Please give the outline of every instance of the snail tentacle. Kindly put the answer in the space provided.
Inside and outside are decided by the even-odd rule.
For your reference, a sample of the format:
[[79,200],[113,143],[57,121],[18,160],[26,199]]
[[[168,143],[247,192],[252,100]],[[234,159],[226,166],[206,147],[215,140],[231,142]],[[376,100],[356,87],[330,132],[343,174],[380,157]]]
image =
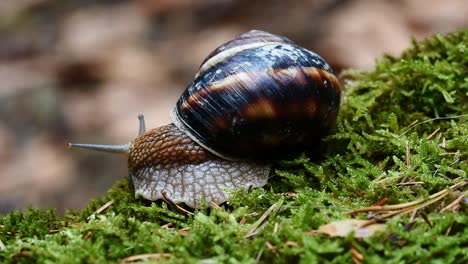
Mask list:
[[143,114],[139,114],[138,116],[139,122],[139,135],[141,135],[145,133],[146,131],[145,121],[144,116]]
[[121,154],[128,155],[130,147],[130,143],[118,145],[112,145],[92,144],[71,143],[68,143],[68,147],[71,148],[78,148],[97,151],[109,153]]

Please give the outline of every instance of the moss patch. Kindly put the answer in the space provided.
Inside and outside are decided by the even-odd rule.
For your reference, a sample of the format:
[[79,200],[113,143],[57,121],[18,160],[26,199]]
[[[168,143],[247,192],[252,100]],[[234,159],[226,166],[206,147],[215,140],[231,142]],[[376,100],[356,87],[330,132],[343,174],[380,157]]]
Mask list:
[[[468,30],[443,36],[438,35],[421,42],[413,42],[413,47],[398,57],[387,56],[380,60],[372,72],[345,72],[346,91],[335,134],[326,139],[328,148],[319,160],[312,160],[305,156],[289,161],[278,162],[274,175],[266,187],[247,192],[237,192],[229,203],[217,208],[204,208],[195,212],[193,216],[184,215],[160,202],[154,203],[135,199],[126,179],[119,181],[103,198],[93,201],[81,212],[67,212],[65,216],[56,216],[54,212],[31,208],[0,217],[0,239],[5,246],[0,248],[0,261],[24,263],[36,262],[73,263],[93,263],[116,262],[130,256],[153,253],[136,258],[180,263],[204,261],[208,263],[223,262],[240,263],[271,262],[359,262],[380,263],[384,260],[391,263],[433,262],[446,263],[468,263],[466,252],[468,244],[468,222],[465,189],[455,191],[439,202],[421,209],[414,215],[404,214],[391,218],[384,230],[368,238],[356,238],[352,235],[342,238],[332,237],[314,232],[320,225],[351,217],[344,212],[374,204],[386,198],[390,204],[407,202],[427,197],[458,182],[467,180],[468,126]],[[462,195],[463,191],[465,196],[457,205],[456,209],[441,214],[440,210]],[[96,215],[96,210],[109,201],[113,203],[105,210]],[[269,216],[262,221],[265,211]],[[363,213],[356,217],[365,218]]]

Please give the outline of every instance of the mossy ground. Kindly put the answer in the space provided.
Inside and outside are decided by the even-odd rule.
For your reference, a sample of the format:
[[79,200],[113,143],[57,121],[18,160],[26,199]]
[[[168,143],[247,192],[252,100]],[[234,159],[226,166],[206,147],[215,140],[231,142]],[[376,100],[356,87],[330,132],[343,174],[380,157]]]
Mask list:
[[[326,139],[328,148],[320,159],[312,161],[304,155],[292,161],[279,162],[267,187],[236,193],[229,203],[217,208],[196,210],[193,216],[182,214],[160,202],[153,203],[134,199],[126,178],[119,181],[102,199],[92,201],[82,212],[68,212],[63,216],[57,216],[53,210],[29,209],[0,217],[0,239],[4,246],[0,246],[0,262],[99,263],[119,261],[127,257],[142,254],[161,253],[159,261],[182,263],[201,261],[207,263],[301,262],[306,263],[328,262],[341,263],[357,262],[380,263],[384,260],[388,263],[468,263],[468,221],[466,200],[460,202],[457,212],[451,211],[441,213],[440,209],[461,195],[464,189],[455,192],[429,207],[419,209],[411,226],[409,214],[402,214],[389,219],[385,229],[368,238],[344,237],[331,237],[309,231],[336,220],[348,218],[347,211],[372,205],[387,197],[390,205],[421,199],[461,181],[467,181],[468,125],[468,30],[442,36],[438,35],[418,43],[397,58],[387,56],[380,60],[372,72],[345,72],[346,93],[335,134]],[[101,214],[92,213],[111,199],[114,203]],[[259,219],[269,208],[273,210],[263,223]],[[365,218],[363,213],[356,217]]]

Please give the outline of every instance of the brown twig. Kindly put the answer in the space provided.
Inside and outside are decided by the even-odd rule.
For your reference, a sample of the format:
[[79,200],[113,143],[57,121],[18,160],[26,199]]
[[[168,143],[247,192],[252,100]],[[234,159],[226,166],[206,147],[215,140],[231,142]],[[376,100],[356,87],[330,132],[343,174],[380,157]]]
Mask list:
[[190,227],[186,227],[181,229],[177,232],[180,234],[183,235],[188,235],[190,232]]
[[448,228],[445,233],[445,236],[448,236],[450,233],[452,229],[452,227],[455,222],[455,220],[452,220]]
[[415,221],[416,216],[418,211],[417,209],[414,209],[410,217],[409,221],[410,223]]
[[277,233],[279,229],[279,223],[277,222],[276,221],[273,229],[273,233]]
[[429,135],[427,136],[426,140],[430,140],[431,139],[440,131],[440,127],[438,128],[433,132]]
[[351,248],[351,254],[353,262],[359,264],[363,262],[364,258],[364,256],[358,251],[354,245],[352,245]]
[[90,220],[91,218],[91,216],[100,214],[101,213],[104,211],[114,203],[114,202],[115,201],[111,200],[102,206],[89,216],[88,215],[87,220]]
[[423,185],[426,183],[424,182],[401,182],[403,183],[398,183],[397,186],[404,186],[415,185],[420,185],[418,184]]
[[91,239],[91,237],[93,233],[91,231],[87,231],[89,232],[83,237],[83,240],[88,240],[90,237]]
[[464,181],[453,185],[448,188],[431,195],[427,198],[422,199],[406,203],[398,204],[394,205],[378,206],[373,206],[357,209],[345,213],[348,214],[354,214],[362,212],[379,211],[391,211],[403,209],[410,208],[411,210],[421,208],[420,205],[426,206],[427,202],[430,204],[446,196],[451,191],[461,188],[467,184],[468,182]]
[[269,218],[270,214],[274,211],[276,211],[277,212],[280,207],[280,203],[275,203],[268,209],[265,212],[254,225],[252,229],[248,231],[244,238],[249,238],[256,235],[258,232],[258,230],[264,226]]
[[460,154],[457,152],[443,152],[445,153],[440,153],[439,156],[447,156]]
[[244,225],[246,222],[246,217],[244,216],[242,216],[241,220],[239,222],[240,225]]
[[268,249],[274,253],[277,257],[279,256],[277,250],[278,247],[273,245],[268,241],[265,242],[265,243]]
[[218,204],[213,201],[210,201],[209,203],[212,208],[216,208],[219,209],[220,207]]
[[411,167],[411,159],[410,146],[409,141],[406,141],[406,165],[408,168]]
[[[468,182],[462,182],[449,187],[449,188],[430,196],[430,199],[424,199],[409,203],[404,204],[411,204],[417,202],[417,204],[410,206],[406,206],[402,208],[398,208],[399,210],[382,215],[379,219],[373,219],[368,221],[364,223],[361,227],[363,227],[374,224],[378,221],[381,221],[392,217],[396,215],[408,213],[414,210],[417,210],[423,208],[440,200],[446,196],[450,193],[449,189],[454,190],[463,186],[467,184]],[[383,211],[392,211],[390,210],[380,210]],[[392,207],[390,206],[381,206],[384,207]],[[347,212],[347,214],[351,214],[351,212]],[[399,206],[404,205],[403,203]],[[363,211],[366,212],[367,210]],[[421,202],[418,201],[423,201]],[[367,207],[370,208],[372,207]],[[365,209],[367,208],[362,208]]]
[[293,241],[286,241],[284,245],[292,247],[299,247],[299,244],[297,242]]
[[422,212],[420,212],[420,214],[424,220],[429,226],[430,227],[432,228],[433,226],[428,217],[426,213]]
[[387,203],[389,199],[385,197],[386,198],[381,199],[381,200],[374,204],[374,206],[382,206]]
[[261,258],[263,254],[264,249],[262,249],[264,248],[260,249],[259,253],[258,253],[256,258],[255,261],[257,263],[259,263]]
[[164,258],[168,258],[172,256],[172,254],[168,253],[154,253],[152,254],[144,254],[127,257],[121,260],[121,263],[135,262],[139,261],[137,262],[148,260],[158,260]]
[[193,213],[187,210],[173,202],[167,195],[165,191],[162,191],[161,193],[163,197],[163,200],[167,202],[170,205],[174,207],[180,212],[187,215],[194,215]]
[[161,228],[163,228],[172,229],[173,225],[173,223],[169,223],[171,222],[167,223],[161,226]]
[[442,212],[440,213],[447,211],[451,209],[454,210],[454,207],[460,203],[462,199],[468,195],[468,191],[466,191],[462,194],[456,199],[451,203],[439,211]]

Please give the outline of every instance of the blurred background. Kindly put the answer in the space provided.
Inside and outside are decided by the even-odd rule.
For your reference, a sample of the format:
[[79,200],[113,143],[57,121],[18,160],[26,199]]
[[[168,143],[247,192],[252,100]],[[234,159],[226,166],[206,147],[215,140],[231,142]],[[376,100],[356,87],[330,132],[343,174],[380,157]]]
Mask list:
[[286,36],[301,45],[317,52],[328,61],[337,72],[347,68],[366,70],[372,69],[375,59],[386,53],[397,55],[410,44],[410,37],[420,39],[437,32],[444,33],[468,27],[468,0],[405,0],[383,1],[361,0],[274,0],[270,1],[234,0],[144,0],[134,1],[100,0],[0,0],[0,215],[29,205],[46,208],[53,207],[62,213],[65,208],[81,209],[92,197],[99,197],[118,179],[127,176],[126,161],[124,157],[67,149],[67,142],[120,144],[131,141],[138,134],[137,114],[144,113],[148,129],[169,123],[169,112],[180,94],[191,81],[204,57],[220,44],[249,29],[261,29]]

